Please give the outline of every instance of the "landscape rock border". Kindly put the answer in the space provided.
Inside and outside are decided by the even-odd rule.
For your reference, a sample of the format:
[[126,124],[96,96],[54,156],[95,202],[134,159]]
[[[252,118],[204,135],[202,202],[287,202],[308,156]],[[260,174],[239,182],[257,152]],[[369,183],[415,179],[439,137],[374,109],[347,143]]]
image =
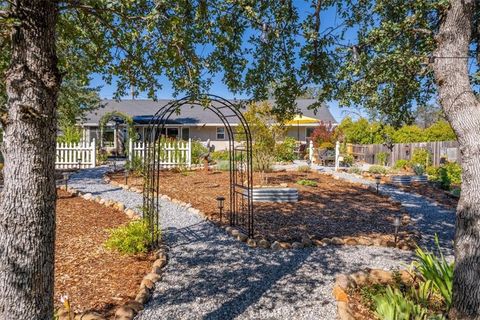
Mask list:
[[[138,292],[134,300],[129,301],[123,305],[118,307],[115,312],[114,320],[133,320],[138,313],[142,310],[144,305],[148,302],[155,288],[155,283],[161,280],[165,267],[168,263],[168,248],[162,244],[155,253],[155,260],[152,265],[151,271],[145,275],[140,284]],[[105,206],[114,208],[125,213],[130,220],[138,220],[142,215],[130,208],[126,208],[124,203],[112,200],[104,199],[98,196],[94,196],[90,193],[83,193],[76,189],[63,186],[59,186],[58,188],[67,192],[74,196],[78,196],[88,201],[93,201]],[[58,320],[106,320],[106,318],[95,312],[87,312],[70,315],[64,308],[60,308],[57,312]]]
[[[377,238],[373,239],[368,237],[350,237],[345,239],[337,237],[319,239],[315,239],[306,234],[300,241],[294,242],[270,241],[263,239],[258,240],[249,238],[245,233],[235,227],[219,225],[228,234],[237,240],[245,243],[252,248],[257,248],[277,250],[292,249],[300,249],[317,246],[318,247],[323,247],[327,245],[363,245],[368,246],[395,247],[402,250],[414,250],[416,247],[416,242],[420,240],[421,234],[415,230],[408,230],[401,233],[399,239],[396,243],[385,239]],[[187,209],[192,213],[197,214],[201,214],[206,217],[199,209],[194,208],[191,204],[172,198],[162,193],[160,197],[162,200],[169,201]],[[113,180],[108,175],[104,175],[104,182],[120,188],[141,194],[142,190],[138,188],[119,183]],[[401,221],[404,228],[410,226],[411,219],[408,213],[403,212]],[[376,192],[375,188],[363,186],[373,192]]]
[[356,272],[349,275],[341,274],[336,277],[332,292],[332,294],[336,301],[337,305],[337,315],[340,320],[355,320],[354,313],[351,309],[349,303],[348,290],[366,285],[384,284],[385,285],[393,282],[396,274],[398,274],[402,283],[411,284],[414,280],[412,275],[408,270],[389,271],[378,269],[364,269],[366,270]]

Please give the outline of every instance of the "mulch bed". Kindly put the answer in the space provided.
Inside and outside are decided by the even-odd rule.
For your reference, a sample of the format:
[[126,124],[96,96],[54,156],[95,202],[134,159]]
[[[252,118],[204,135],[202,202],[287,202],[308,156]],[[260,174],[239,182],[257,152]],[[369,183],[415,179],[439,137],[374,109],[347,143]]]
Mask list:
[[[394,240],[392,223],[395,215],[402,212],[399,204],[393,202],[387,198],[365,189],[359,185],[333,179],[332,177],[312,172],[307,173],[293,172],[275,172],[266,174],[268,186],[285,186],[298,188],[300,197],[299,202],[295,203],[254,203],[255,237],[289,242],[300,241],[302,237],[307,234],[317,239],[336,237],[345,238],[363,236],[371,238],[384,238],[388,240]],[[218,222],[218,213],[216,197],[222,195],[227,198],[225,208],[228,208],[229,183],[229,172],[206,172],[202,170],[182,172],[162,171],[160,175],[160,192],[174,198],[191,204],[206,214],[209,218]],[[130,185],[141,189],[143,181],[141,177],[130,177],[128,181]],[[295,183],[301,179],[308,179],[316,182],[319,186],[315,187],[302,186]],[[111,179],[123,184],[125,180],[122,172],[110,175]],[[259,185],[261,180],[260,174],[254,174],[254,185]]]
[[129,300],[134,299],[143,276],[149,272],[154,258],[148,255],[126,256],[104,249],[103,244],[108,236],[106,229],[116,227],[129,221],[124,213],[78,197],[73,197],[68,193],[58,190],[57,213],[55,272],[55,303],[58,308],[61,304],[59,300],[61,296],[67,294],[75,312],[96,311],[111,318],[115,308]]

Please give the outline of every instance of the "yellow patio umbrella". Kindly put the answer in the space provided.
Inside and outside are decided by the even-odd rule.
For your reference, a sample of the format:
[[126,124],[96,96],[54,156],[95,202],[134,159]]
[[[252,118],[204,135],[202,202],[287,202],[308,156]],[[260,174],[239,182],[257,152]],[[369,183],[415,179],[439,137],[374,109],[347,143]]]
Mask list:
[[297,139],[299,142],[299,128],[301,124],[308,124],[317,123],[321,122],[317,119],[310,117],[304,116],[300,114],[298,114],[291,120],[286,122],[285,125],[289,125],[292,126],[296,124],[297,126]]

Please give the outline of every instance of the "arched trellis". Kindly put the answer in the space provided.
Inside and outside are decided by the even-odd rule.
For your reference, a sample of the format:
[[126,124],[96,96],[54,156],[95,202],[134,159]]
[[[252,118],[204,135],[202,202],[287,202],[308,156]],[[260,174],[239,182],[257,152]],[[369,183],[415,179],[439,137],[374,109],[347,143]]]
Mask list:
[[[152,233],[153,243],[158,243],[159,234],[157,230],[161,216],[161,207],[159,201],[160,171],[164,168],[162,164],[162,146],[160,142],[162,133],[172,114],[180,110],[182,106],[201,107],[214,113],[222,122],[227,132],[229,147],[229,176],[230,182],[228,204],[228,209],[224,213],[224,218],[228,219],[230,225],[243,230],[249,237],[253,237],[253,229],[254,225],[252,187],[253,183],[252,156],[252,140],[250,130],[246,121],[238,106],[223,98],[213,95],[204,95],[199,98],[187,97],[172,101],[158,110],[149,122],[145,138],[144,171],[145,175],[143,199],[143,213]],[[238,120],[238,124],[242,130],[235,130],[230,123],[234,119]]]
[[128,137],[131,139],[135,139],[136,135],[136,130],[135,132],[133,118],[127,114],[122,112],[116,111],[112,111],[103,115],[101,119],[99,120],[100,138],[100,142],[102,145],[103,141],[103,136],[105,127],[109,121],[113,120],[111,119],[119,118],[123,120],[127,127]]

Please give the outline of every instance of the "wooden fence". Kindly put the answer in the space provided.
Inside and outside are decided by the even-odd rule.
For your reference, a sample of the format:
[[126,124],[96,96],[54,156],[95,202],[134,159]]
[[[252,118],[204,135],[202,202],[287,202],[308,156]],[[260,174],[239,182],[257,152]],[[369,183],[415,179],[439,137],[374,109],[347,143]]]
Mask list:
[[452,162],[460,162],[460,154],[457,141],[439,141],[435,142],[403,143],[396,144],[395,143],[391,152],[385,145],[379,144],[370,144],[366,145],[352,144],[347,144],[347,153],[352,154],[357,161],[364,161],[371,164],[378,164],[378,154],[381,152],[385,152],[389,155],[388,160],[388,164],[392,165],[397,161],[401,159],[410,160],[415,149],[428,149],[432,157],[432,164],[438,166],[440,163],[442,158]]
[[[162,142],[161,146],[157,147],[159,154],[160,161],[160,165],[165,168],[170,168],[182,165],[189,167],[191,167],[192,163],[192,159],[191,155],[192,145],[191,138],[187,141],[176,141]],[[133,142],[130,138],[129,142],[128,157],[131,163],[134,159],[141,159],[142,163],[146,153],[145,142]]]
[[56,158],[55,167],[58,169],[70,169],[87,168],[91,168],[96,166],[96,151],[95,138],[91,142],[69,143],[57,143],[56,148]]

